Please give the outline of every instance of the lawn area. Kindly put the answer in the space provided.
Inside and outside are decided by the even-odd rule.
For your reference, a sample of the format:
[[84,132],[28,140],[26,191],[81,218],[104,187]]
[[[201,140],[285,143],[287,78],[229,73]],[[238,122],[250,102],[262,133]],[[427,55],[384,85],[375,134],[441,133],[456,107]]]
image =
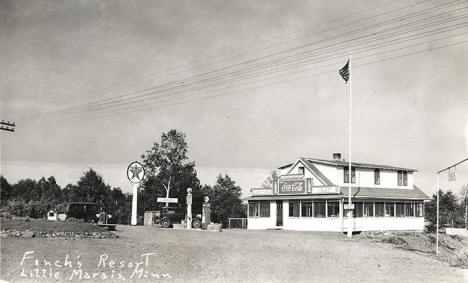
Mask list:
[[340,282],[344,281],[385,282],[461,282],[465,279],[460,269],[454,268],[427,255],[401,249],[395,249],[389,244],[370,241],[357,237],[350,239],[339,233],[316,233],[310,232],[226,230],[220,233],[201,231],[176,230],[151,227],[118,226],[119,239],[1,238],[1,278],[10,282],[25,281],[31,282],[74,281],[80,280],[90,282],[138,282],[142,281],[197,282]]
[[84,223],[68,221],[49,221],[45,219],[35,219],[31,218],[26,221],[22,219],[9,219],[1,218],[1,230],[17,230],[22,231],[27,230],[35,232],[76,232],[103,232],[108,230],[106,229],[90,223]]

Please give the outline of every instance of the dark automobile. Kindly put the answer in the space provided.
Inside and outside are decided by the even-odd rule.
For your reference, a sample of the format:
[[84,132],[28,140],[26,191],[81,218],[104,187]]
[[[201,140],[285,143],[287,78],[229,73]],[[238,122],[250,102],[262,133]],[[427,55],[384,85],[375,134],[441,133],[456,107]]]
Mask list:
[[[156,214],[156,223],[160,222],[159,223],[163,228],[168,228],[174,223],[179,223],[183,220],[185,220],[185,209],[181,207],[179,203],[170,203],[169,206],[160,207]],[[192,224],[192,228],[200,228],[201,224],[201,220],[199,216],[195,216],[197,217],[193,217]]]
[[71,202],[73,203],[69,203],[66,207],[66,218],[70,218],[71,217],[77,219],[82,219],[86,221],[87,222],[97,222],[99,214],[101,211],[102,206],[96,203],[86,202]]

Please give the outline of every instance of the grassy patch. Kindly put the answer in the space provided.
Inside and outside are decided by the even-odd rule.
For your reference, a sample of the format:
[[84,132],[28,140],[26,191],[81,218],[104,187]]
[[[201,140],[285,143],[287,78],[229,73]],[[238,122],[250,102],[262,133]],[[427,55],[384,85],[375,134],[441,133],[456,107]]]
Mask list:
[[374,242],[388,243],[393,244],[394,247],[406,250],[428,254],[441,261],[447,262],[452,266],[468,268],[468,249],[463,242],[463,238],[456,236],[450,236],[443,234],[439,234],[439,256],[435,257],[436,249],[436,235],[431,233],[399,232],[367,232],[360,235],[361,239],[369,239]]

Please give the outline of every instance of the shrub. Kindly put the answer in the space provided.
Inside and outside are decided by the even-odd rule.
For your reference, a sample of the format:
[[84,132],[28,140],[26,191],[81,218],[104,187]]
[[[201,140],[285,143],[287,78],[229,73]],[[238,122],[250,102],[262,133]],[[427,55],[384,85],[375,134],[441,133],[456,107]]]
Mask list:
[[28,216],[32,218],[43,218],[47,216],[48,211],[49,211],[55,206],[51,203],[46,201],[40,202],[42,201],[30,201],[27,206]]
[[9,214],[14,216],[23,217],[28,216],[28,211],[26,202],[22,199],[15,199],[9,201],[4,209],[4,211],[9,213]]
[[9,212],[3,211],[1,213],[1,218],[4,219],[12,219],[13,217]]
[[87,222],[83,219],[80,219],[71,217],[67,217],[66,220],[66,221],[73,222],[84,223]]
[[11,216],[20,217],[42,218],[46,217],[48,211],[54,208],[54,204],[48,201],[31,201],[27,203],[22,199],[15,199],[9,201],[2,211],[3,213],[7,213]]

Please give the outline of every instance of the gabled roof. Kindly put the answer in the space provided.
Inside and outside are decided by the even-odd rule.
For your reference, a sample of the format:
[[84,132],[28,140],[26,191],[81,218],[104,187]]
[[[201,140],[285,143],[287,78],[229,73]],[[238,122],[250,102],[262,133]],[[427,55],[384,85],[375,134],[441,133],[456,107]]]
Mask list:
[[[353,167],[363,168],[376,169],[395,170],[393,171],[400,170],[408,171],[412,172],[416,172],[418,170],[408,168],[398,167],[385,165],[381,165],[366,163],[354,162],[350,162]],[[306,160],[311,163],[317,163],[321,164],[337,166],[341,166],[345,167],[349,165],[350,164],[346,161],[338,160],[328,160],[312,158],[299,158],[302,160]],[[283,169],[288,167],[294,164],[295,163],[290,163],[285,165],[278,168],[279,169]]]
[[305,165],[309,167],[311,171],[317,175],[326,185],[330,186],[335,185],[316,167],[314,164],[303,158],[300,158],[300,159]]
[[[352,197],[359,198],[369,198],[392,199],[401,199],[422,200],[426,200],[431,199],[417,187],[413,185],[413,189],[406,189],[384,188],[358,187],[351,187],[351,191]],[[347,196],[348,194],[348,186],[344,186],[340,188],[341,194]]]
[[288,175],[291,171],[296,165],[296,164],[300,162],[313,174],[318,177],[318,179],[322,181],[325,185],[331,186],[334,185],[320,170],[310,162],[302,158],[299,158],[298,160],[290,165],[291,167],[287,174]]

